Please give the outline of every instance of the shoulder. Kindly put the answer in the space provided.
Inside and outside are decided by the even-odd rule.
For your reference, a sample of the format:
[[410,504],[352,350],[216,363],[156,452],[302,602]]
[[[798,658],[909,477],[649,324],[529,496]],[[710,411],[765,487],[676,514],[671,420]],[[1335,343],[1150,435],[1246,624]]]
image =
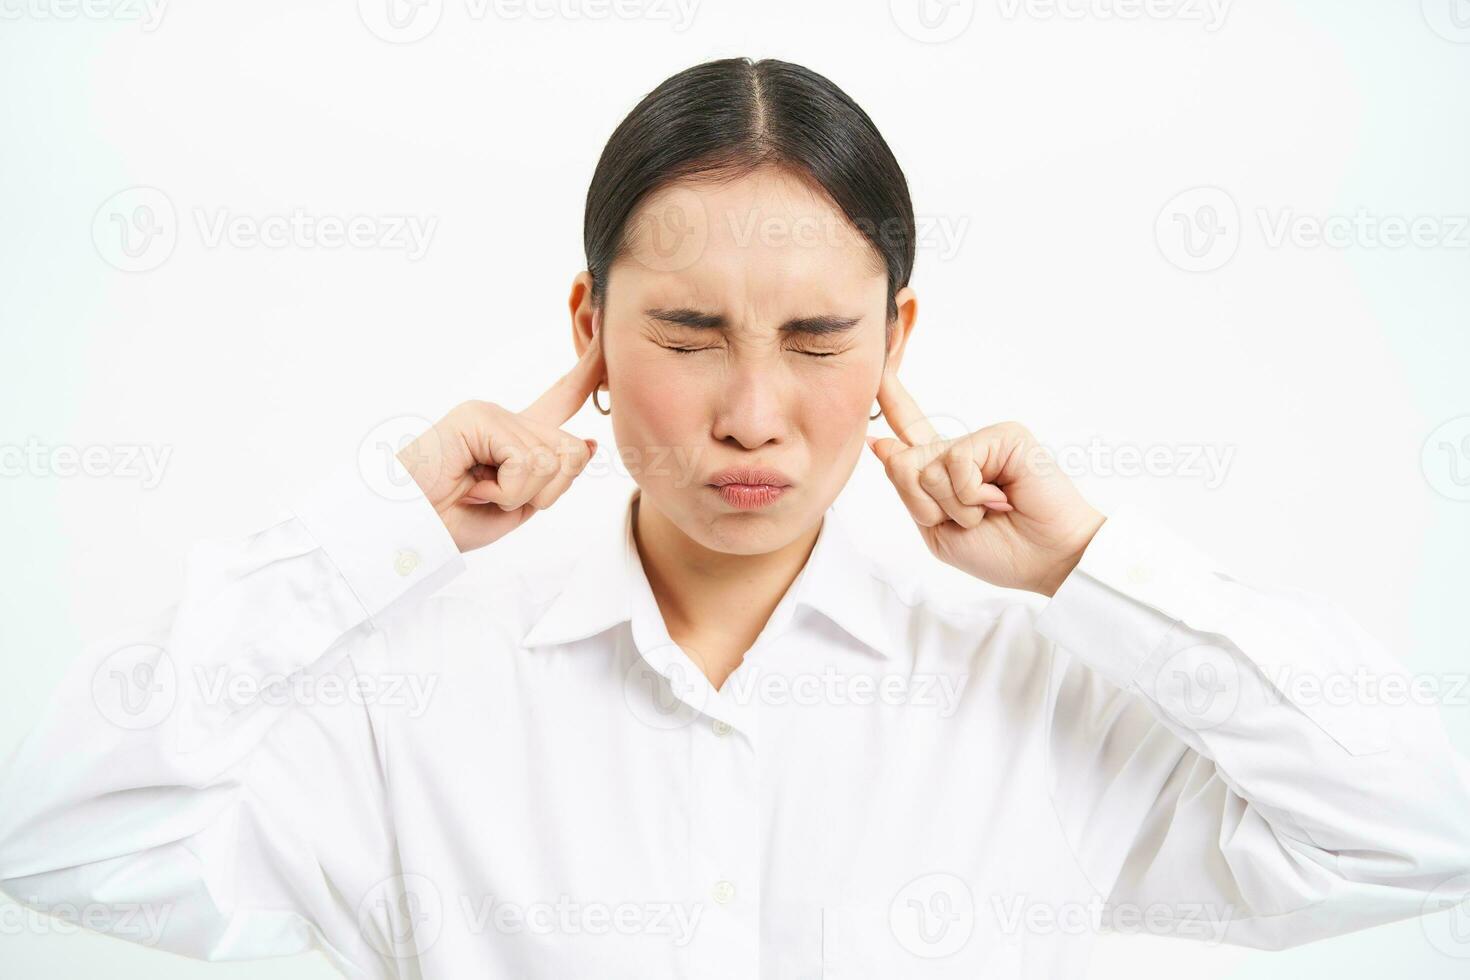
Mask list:
[[500,641],[515,647],[558,594],[568,579],[576,563],[576,556],[568,553],[509,555],[504,551],[487,548],[466,556],[464,571],[426,599],[412,620],[422,627],[442,632],[448,629],[473,629],[475,643]]
[[864,555],[863,568],[873,582],[872,599],[878,603],[896,638],[913,655],[916,669],[985,665],[993,667],[1003,662],[1032,660],[1050,652],[1047,642],[1036,630],[1036,620],[1046,601],[1044,597],[1016,591],[999,589],[961,574],[923,581],[880,559]]

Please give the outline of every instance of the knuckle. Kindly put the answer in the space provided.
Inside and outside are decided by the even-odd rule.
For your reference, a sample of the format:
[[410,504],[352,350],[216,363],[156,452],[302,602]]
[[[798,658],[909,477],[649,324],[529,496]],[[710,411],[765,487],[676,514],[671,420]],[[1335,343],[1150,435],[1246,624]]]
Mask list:
[[537,443],[529,450],[529,460],[532,473],[539,477],[547,477],[555,473],[559,466],[559,458],[555,450],[545,443]]
[[583,463],[591,457],[592,452],[583,439],[562,431],[561,436],[561,445],[562,451],[568,458],[577,463]]
[[456,406],[456,410],[464,414],[472,416],[476,416],[485,414],[499,407],[493,403],[481,400],[470,399],[463,402]]

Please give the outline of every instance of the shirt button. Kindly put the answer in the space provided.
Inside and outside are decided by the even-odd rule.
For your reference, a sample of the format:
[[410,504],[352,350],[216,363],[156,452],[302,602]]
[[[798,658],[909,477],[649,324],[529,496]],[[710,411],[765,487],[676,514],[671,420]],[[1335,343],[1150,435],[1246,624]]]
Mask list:
[[404,550],[397,553],[394,562],[394,568],[398,575],[406,577],[416,570],[420,563],[420,559],[416,552]]
[[722,720],[713,720],[712,729],[715,735],[722,737],[726,736],[732,731],[732,726]]
[[726,880],[721,880],[714,885],[712,892],[714,900],[719,904],[724,905],[729,903],[735,898],[735,886],[730,882]]
[[1152,571],[1145,565],[1140,563],[1132,566],[1128,569],[1127,576],[1128,582],[1133,585],[1147,585],[1153,578]]

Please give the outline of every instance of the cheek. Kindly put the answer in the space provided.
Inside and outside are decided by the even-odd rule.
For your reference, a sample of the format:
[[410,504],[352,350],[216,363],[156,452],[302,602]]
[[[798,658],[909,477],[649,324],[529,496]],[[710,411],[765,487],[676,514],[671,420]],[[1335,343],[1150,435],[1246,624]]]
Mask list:
[[871,410],[871,404],[876,396],[878,381],[867,368],[854,367],[853,369],[833,373],[830,383],[822,386],[835,411],[856,412],[866,416]]
[[813,441],[834,451],[849,442],[860,441],[867,431],[868,417],[873,411],[877,382],[867,370],[854,369],[829,372],[819,383],[812,385],[803,398],[803,414],[809,431],[813,432]]
[[615,375],[620,383],[612,394],[618,407],[613,414],[620,441],[631,445],[652,446],[656,445],[673,446],[689,443],[689,430],[698,424],[699,414],[690,407],[699,405],[701,397],[697,378],[691,377],[691,372],[678,369],[678,365],[656,355],[649,357],[634,356],[619,360]]

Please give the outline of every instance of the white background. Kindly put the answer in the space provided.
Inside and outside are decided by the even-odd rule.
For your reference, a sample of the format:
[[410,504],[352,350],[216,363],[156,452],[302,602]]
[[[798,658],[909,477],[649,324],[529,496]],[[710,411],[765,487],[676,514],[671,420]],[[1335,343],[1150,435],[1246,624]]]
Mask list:
[[[82,643],[176,597],[186,546],[201,536],[243,535],[277,518],[285,501],[389,418],[432,417],[470,396],[522,408],[573,361],[565,298],[579,269],[584,194],[603,141],[642,95],[671,73],[714,56],[770,56],[800,62],[836,81],[871,114],[907,173],[924,235],[914,278],[922,309],[903,374],[925,411],[969,428],[1016,418],[1077,464],[1083,490],[1103,510],[1132,498],[1251,580],[1304,587],[1340,598],[1413,669],[1455,694],[1442,707],[1458,745],[1470,750],[1465,614],[1470,536],[1470,329],[1470,125],[1470,2],[1088,0],[934,3],[935,30],[916,19],[916,1],[624,0],[623,15],[576,0],[485,7],[479,0],[432,0],[395,31],[380,0],[136,3],[104,0],[0,0],[0,463],[0,656],[0,754],[17,746]],[[1444,955],[1414,920],[1275,955],[1144,937],[1105,941],[1092,975],[1219,977],[1464,977],[1470,961]],[[0,927],[0,976],[331,976],[321,958],[215,967],[30,920],[10,905]],[[948,589],[985,590],[930,558],[874,460],[866,456],[842,499],[873,550]],[[575,548],[578,528],[631,485],[606,457],[556,508],[474,560],[499,563],[540,548]],[[403,215],[432,230],[413,255],[394,236],[334,248],[300,234],[272,246],[212,237],[221,217],[249,230],[299,210],[310,221],[365,218],[369,238]],[[130,259],[117,221],[148,218],[164,233]],[[607,421],[588,406],[566,428],[614,446]],[[1158,470],[1130,476],[1128,452],[1154,448]],[[69,476],[69,452],[90,451],[101,472]],[[1391,245],[1393,223],[1419,220],[1419,243]],[[1301,236],[1323,222],[1347,234],[1330,246]],[[123,461],[132,453],[153,454],[161,472]],[[1201,453],[1226,463],[1212,472],[1190,462]]]

